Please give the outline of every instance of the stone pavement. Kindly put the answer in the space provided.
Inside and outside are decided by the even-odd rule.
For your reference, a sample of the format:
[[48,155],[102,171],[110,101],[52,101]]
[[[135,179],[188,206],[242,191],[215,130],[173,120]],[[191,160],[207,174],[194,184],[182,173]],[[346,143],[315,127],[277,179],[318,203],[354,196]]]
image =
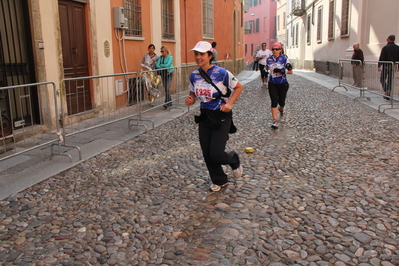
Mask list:
[[[370,104],[381,99],[353,101],[350,93],[338,88],[333,93],[328,85],[334,85],[334,79],[310,72],[297,71],[289,78],[290,84],[285,117],[278,130],[270,129],[271,116],[268,92],[260,87],[260,80],[254,72],[244,74],[256,79],[246,84],[245,90],[234,106],[234,117],[238,132],[229,136],[228,149],[234,149],[240,154],[245,173],[242,177],[231,181],[228,187],[219,192],[209,192],[210,182],[202,157],[193,115],[198,112],[196,108],[158,126],[154,129],[125,140],[46,179],[0,201],[0,264],[5,265],[274,265],[399,265],[399,208],[398,203],[399,153],[399,126],[394,110],[381,114]],[[250,145],[256,152],[247,154],[243,151]]]

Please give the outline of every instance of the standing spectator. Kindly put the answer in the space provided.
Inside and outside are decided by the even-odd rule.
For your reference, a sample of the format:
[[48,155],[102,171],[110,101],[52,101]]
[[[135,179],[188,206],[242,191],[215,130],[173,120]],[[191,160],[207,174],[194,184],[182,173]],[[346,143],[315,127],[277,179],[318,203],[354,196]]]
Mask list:
[[214,62],[218,61],[218,53],[216,49],[217,42],[216,44],[216,42],[212,42],[212,50],[214,58],[213,61],[216,61]]
[[361,63],[357,61],[352,61],[351,63],[353,67],[353,76],[354,82],[353,86],[357,87],[361,87],[362,83],[361,77],[361,73],[363,68],[364,59],[363,52],[359,47],[359,43],[354,43],[353,45],[353,49],[354,51],[351,59],[354,60],[359,60],[362,62]]
[[[390,100],[391,92],[395,69],[393,69],[393,64],[387,62],[387,61],[392,62],[399,62],[399,46],[394,43],[395,39],[395,35],[390,35],[387,39],[387,44],[382,48],[379,59],[378,67],[378,71],[381,71],[380,81],[382,85],[383,89],[385,93],[384,99]],[[385,61],[385,63],[383,62],[380,61]]]
[[143,57],[141,61],[141,65],[142,64],[149,66],[152,70],[155,69],[155,62],[157,61],[158,57],[155,52],[155,48],[154,44],[150,44],[148,47],[148,53],[146,53]]
[[[223,169],[222,165],[229,165],[232,169],[234,178],[238,178],[242,176],[243,169],[238,155],[235,151],[225,152],[229,132],[232,125],[232,109],[233,105],[243,90],[242,86],[234,76],[228,70],[212,64],[213,58],[212,48],[210,43],[205,41],[199,41],[193,49],[195,60],[199,68],[191,73],[189,86],[190,92],[185,101],[186,106],[194,104],[197,98],[201,101],[200,105],[201,115],[196,118],[196,122],[199,123],[199,138],[200,144],[206,165],[213,183],[210,188],[213,191],[219,191],[223,187],[228,186],[228,179],[226,174]],[[230,98],[225,95],[230,89],[234,90]],[[211,79],[207,82],[204,78],[206,75]]]
[[[148,99],[150,103],[151,106],[154,106],[155,99],[160,96],[159,95],[159,91],[158,90],[154,88],[151,81],[154,75],[154,71],[151,71],[155,69],[155,64],[158,58],[158,55],[156,55],[155,50],[155,46],[154,44],[150,44],[149,46],[148,44],[148,53],[146,53],[143,57],[141,61],[141,66],[143,71],[144,71],[141,76],[143,81],[143,86],[139,86],[141,87],[141,95],[144,96],[143,89],[145,87],[148,93]],[[135,99],[138,93],[136,90],[133,90],[133,99]]]
[[[170,91],[170,87],[172,82],[174,69],[173,66],[173,58],[167,46],[162,46],[161,49],[161,55],[156,62],[156,68],[159,69],[163,69],[165,70],[160,70],[161,77],[165,91],[165,104],[162,106],[166,109],[172,105]],[[165,69],[163,68],[167,68],[169,69]]]
[[267,67],[270,71],[269,88],[269,93],[271,101],[271,111],[273,119],[272,128],[277,129],[279,120],[278,113],[280,113],[281,120],[284,116],[284,111],[286,96],[288,91],[289,85],[287,79],[286,74],[293,74],[292,67],[288,58],[282,54],[282,44],[278,42],[273,44],[272,51],[273,55],[267,58]]
[[272,52],[268,49],[266,49],[267,45],[266,43],[262,43],[262,49],[258,51],[256,56],[259,63],[259,69],[261,73],[261,77],[263,85],[263,87],[267,87],[268,81],[268,74],[269,74],[265,68],[266,64],[266,59],[272,55]]
[[252,70],[257,71],[258,71],[259,67],[258,62],[258,60],[256,56],[257,55],[257,51],[256,50],[253,54],[253,65]]

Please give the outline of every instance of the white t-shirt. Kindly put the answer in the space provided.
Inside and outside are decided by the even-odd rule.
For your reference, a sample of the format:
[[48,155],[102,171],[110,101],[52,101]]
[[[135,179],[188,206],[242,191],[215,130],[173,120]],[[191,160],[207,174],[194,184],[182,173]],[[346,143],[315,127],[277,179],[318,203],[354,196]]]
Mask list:
[[213,55],[214,57],[214,61],[218,61],[218,53],[216,49],[214,48],[212,48]]
[[264,50],[259,50],[256,55],[257,58],[260,58],[258,59],[259,64],[266,65],[266,59],[271,56],[272,56],[272,52],[268,49]]

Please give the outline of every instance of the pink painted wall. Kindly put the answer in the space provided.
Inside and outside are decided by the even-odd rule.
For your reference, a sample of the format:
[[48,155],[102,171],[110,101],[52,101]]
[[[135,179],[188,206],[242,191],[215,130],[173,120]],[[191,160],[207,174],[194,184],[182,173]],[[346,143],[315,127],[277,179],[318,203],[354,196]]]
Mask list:
[[247,33],[244,34],[244,62],[253,62],[252,52],[255,52],[258,46],[263,42],[267,42],[267,49],[271,49],[272,45],[275,41],[275,20],[277,9],[277,2],[272,0],[259,0],[260,4],[249,8],[248,12],[244,13],[244,21],[254,21],[254,30],[256,26],[256,19],[259,19],[259,32]]

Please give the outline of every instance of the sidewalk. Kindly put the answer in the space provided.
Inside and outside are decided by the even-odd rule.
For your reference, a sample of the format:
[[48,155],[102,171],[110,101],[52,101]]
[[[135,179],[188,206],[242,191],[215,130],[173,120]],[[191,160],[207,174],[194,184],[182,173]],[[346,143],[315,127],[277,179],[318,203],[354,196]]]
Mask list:
[[[69,145],[74,145],[79,146],[82,152],[82,160],[79,162],[77,150],[72,150],[67,152],[74,158],[71,163],[67,157],[61,156],[55,156],[50,160],[50,148],[37,149],[11,158],[0,162],[0,199],[3,199],[10,195],[20,191],[82,162],[100,153],[118,145],[128,140],[145,132],[144,128],[140,127],[134,127],[128,130],[126,121],[120,121],[104,127],[79,134],[69,139]],[[146,113],[143,119],[149,119],[154,122],[155,128],[180,116],[189,110],[186,106],[181,106],[185,110],[177,109],[171,109],[170,111],[156,110]],[[296,70],[294,74],[316,83],[331,90],[338,85],[338,79],[309,71]],[[359,101],[378,110],[379,105],[388,103],[382,97],[371,94],[365,94],[372,100],[360,99]],[[259,71],[243,71],[237,77],[243,85],[245,85],[261,76]],[[334,92],[343,94],[353,99],[359,96],[359,91],[349,88],[347,92],[344,88],[337,87]],[[399,110],[396,109],[392,110],[387,110],[386,113],[394,118],[399,119]],[[195,108],[199,105],[197,104],[189,109]]]
[[[381,104],[382,106],[380,111],[384,112],[389,115],[399,120],[399,109],[385,109],[386,108],[388,108],[389,101],[384,100],[382,96],[370,93],[366,91],[364,96],[370,98],[370,101],[366,98],[358,98],[360,95],[360,91],[349,87],[347,92],[344,87],[338,87],[339,83],[337,78],[332,77],[324,75],[309,71],[296,70],[293,72],[297,75],[307,79],[323,86],[334,91],[345,95],[350,98],[356,99],[360,102],[373,108],[374,109],[378,110]],[[395,107],[399,108],[399,104]]]

